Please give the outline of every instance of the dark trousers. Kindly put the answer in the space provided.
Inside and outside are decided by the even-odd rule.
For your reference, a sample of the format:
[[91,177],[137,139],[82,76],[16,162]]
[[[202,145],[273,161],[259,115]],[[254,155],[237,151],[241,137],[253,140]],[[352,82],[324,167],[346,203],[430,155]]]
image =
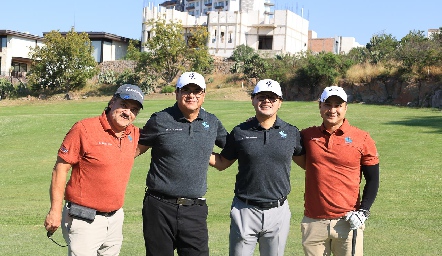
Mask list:
[[143,217],[143,229],[146,251],[146,256],[173,256],[175,248],[179,256],[209,256],[207,222],[208,208],[206,204],[202,205],[196,205],[186,206],[175,204],[161,200],[146,193],[144,200],[142,213]]

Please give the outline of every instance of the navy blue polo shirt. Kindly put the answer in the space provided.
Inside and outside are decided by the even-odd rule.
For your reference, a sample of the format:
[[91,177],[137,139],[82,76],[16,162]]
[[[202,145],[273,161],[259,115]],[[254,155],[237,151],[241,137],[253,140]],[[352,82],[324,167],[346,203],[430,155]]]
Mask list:
[[288,195],[291,189],[290,184],[290,175],[292,156],[296,156],[305,154],[298,128],[285,122],[278,117],[273,126],[269,129],[263,129],[256,118],[240,124],[233,128],[232,132],[228,135],[226,145],[220,154],[228,160],[238,159],[238,172],[236,176],[235,195],[243,198],[260,202],[266,202],[273,201]]
[[189,122],[183,115],[176,102],[173,106],[165,109],[152,115],[143,128],[140,135],[139,144],[151,147],[151,161],[149,170],[146,181],[147,187],[151,190],[174,197],[198,198],[204,196],[207,190],[207,173],[209,165],[209,158],[215,145],[221,148],[225,147],[227,132],[220,121],[216,116],[201,109],[198,116],[193,122]]

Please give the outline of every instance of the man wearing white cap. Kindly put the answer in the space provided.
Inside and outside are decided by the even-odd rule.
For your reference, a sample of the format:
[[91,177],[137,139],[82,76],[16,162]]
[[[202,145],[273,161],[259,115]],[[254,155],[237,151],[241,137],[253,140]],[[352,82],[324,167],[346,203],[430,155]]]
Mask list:
[[286,196],[290,193],[290,168],[293,157],[297,155],[304,155],[300,134],[297,128],[283,121],[276,114],[282,104],[282,93],[279,83],[270,79],[265,79],[258,82],[251,96],[252,104],[255,109],[255,116],[249,120],[236,126],[228,136],[226,145],[220,154],[212,153],[210,164],[220,170],[224,170],[238,160],[238,171],[234,190],[235,194],[230,214],[231,218],[229,241],[230,256],[252,255],[258,242],[261,256],[283,256],[289,231],[291,214]]
[[195,72],[185,72],[179,78],[176,85],[176,102],[173,106],[153,114],[142,129],[139,144],[139,154],[144,153],[147,149],[152,148],[150,169],[147,176],[146,183],[147,188],[143,204],[143,228],[146,251],[146,255],[157,256],[173,256],[176,248],[178,255],[198,255],[205,256],[209,255],[207,222],[208,208],[204,196],[207,189],[207,175],[209,159],[214,146],[224,147],[227,133],[220,121],[216,116],[207,112],[201,107],[204,101],[206,86],[203,76]]
[[[350,125],[345,117],[347,109],[347,95],[342,87],[330,86],[325,88],[320,98],[319,109],[323,122],[321,126],[314,126],[301,131],[306,154],[298,159],[297,163],[306,170],[305,187],[305,205],[304,217],[301,224],[302,236],[302,242],[305,254],[311,256],[332,254],[337,256],[356,255],[363,255],[363,237],[364,223],[370,213],[370,209],[376,197],[379,184],[379,161],[375,143],[368,133]],[[366,181],[361,200],[360,193],[361,173]]]
[[[66,135],[58,151],[57,159],[52,174],[50,189],[51,208],[46,217],[44,224],[49,238],[61,225],[64,238],[68,246],[68,255],[118,255],[122,246],[124,213],[123,208],[125,193],[137,148],[137,144],[140,134],[139,129],[132,124],[143,105],[144,94],[137,85],[126,84],[119,87],[109,102],[101,116],[83,119],[75,124]],[[68,174],[71,169],[71,174],[67,183]],[[63,199],[67,200],[62,209]]]

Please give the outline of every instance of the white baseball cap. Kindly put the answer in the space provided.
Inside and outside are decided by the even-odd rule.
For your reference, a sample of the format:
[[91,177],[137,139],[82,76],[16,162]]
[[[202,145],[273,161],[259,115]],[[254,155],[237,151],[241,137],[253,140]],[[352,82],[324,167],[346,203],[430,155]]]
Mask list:
[[324,102],[331,96],[336,96],[340,97],[343,101],[347,102],[347,95],[343,88],[342,87],[334,86],[328,86],[330,87],[326,87],[323,91],[320,98],[320,102]]
[[200,88],[205,89],[206,89],[206,85],[204,77],[200,74],[195,72],[184,72],[179,78],[176,85],[176,88],[181,88],[189,84],[195,84],[199,86]]
[[272,92],[282,98],[282,93],[280,85],[278,82],[271,79],[263,79],[265,80],[260,80],[256,85],[254,89],[253,94],[254,95],[260,92]]

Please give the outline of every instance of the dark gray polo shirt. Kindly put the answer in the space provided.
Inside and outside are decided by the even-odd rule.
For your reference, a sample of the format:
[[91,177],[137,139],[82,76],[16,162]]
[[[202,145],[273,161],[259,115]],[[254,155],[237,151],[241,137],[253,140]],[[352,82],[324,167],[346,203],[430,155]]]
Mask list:
[[295,127],[285,122],[278,117],[273,126],[267,130],[261,127],[256,117],[251,120],[240,124],[234,128],[227,138],[227,143],[224,149],[222,150],[221,155],[230,160],[238,159],[238,171],[236,179],[234,194],[243,198],[260,202],[266,202],[273,201],[288,195],[291,189],[290,184],[290,173],[292,156],[305,154],[301,141],[299,130]]
[[207,190],[207,173],[209,165],[209,158],[215,145],[222,148],[225,147],[227,132],[220,121],[216,116],[201,109],[197,118],[193,122],[189,122],[183,115],[176,102],[175,105],[153,114],[142,129],[140,135],[139,144],[151,147],[151,159],[150,168],[147,176],[146,183],[147,187],[151,190],[171,196],[176,197],[198,198],[204,196]]

